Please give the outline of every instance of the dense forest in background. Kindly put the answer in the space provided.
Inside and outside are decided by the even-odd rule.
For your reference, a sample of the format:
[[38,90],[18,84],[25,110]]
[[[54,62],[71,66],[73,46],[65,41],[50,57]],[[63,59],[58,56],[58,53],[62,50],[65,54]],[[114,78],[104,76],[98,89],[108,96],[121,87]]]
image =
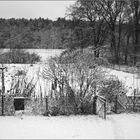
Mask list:
[[67,49],[74,50],[78,48],[82,49],[87,47],[94,51],[95,57],[103,56],[108,58],[111,63],[120,64],[135,64],[139,61],[140,47],[140,0],[93,0],[77,0],[74,5],[71,5],[67,10],[66,15],[70,18],[59,18],[55,21],[48,19],[41,18],[35,19],[13,19],[15,18],[7,19],[0,19],[0,48],[24,48],[29,49],[33,48],[46,49]]
[[30,48],[51,49],[61,49],[66,48],[67,40],[70,36],[73,28],[73,23],[72,21],[68,21],[63,18],[58,18],[58,20],[57,21],[53,21],[48,19],[41,18],[35,19],[23,19],[25,18],[19,19],[12,18],[10,19],[2,19],[1,17],[0,22],[0,48],[17,48],[21,49],[26,48],[26,49]]

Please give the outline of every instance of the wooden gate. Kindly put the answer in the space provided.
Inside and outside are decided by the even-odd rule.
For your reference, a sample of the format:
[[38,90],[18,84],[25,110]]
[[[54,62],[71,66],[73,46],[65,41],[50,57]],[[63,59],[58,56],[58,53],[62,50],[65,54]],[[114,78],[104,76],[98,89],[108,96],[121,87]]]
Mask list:
[[127,99],[126,107],[127,111],[131,111],[138,112],[140,111],[140,95],[136,95],[136,94],[133,96],[129,96]]
[[106,99],[105,98],[101,96],[97,96],[96,105],[96,114],[100,117],[106,119]]
[[121,98],[118,96],[116,96],[116,101],[115,99],[114,107],[112,109],[113,112],[117,114],[123,112],[129,112],[133,111],[136,112],[140,111],[140,95],[136,94],[130,96],[126,96],[125,100],[121,101]]

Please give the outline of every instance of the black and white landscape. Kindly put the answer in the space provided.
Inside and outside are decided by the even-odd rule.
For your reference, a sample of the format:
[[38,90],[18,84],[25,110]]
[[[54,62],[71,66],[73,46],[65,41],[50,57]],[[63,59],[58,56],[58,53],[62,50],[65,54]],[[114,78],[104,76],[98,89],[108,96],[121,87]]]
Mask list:
[[70,1],[0,1],[0,93],[0,139],[79,139],[140,139],[140,135],[139,131],[140,127],[140,46],[140,0],[80,0]]

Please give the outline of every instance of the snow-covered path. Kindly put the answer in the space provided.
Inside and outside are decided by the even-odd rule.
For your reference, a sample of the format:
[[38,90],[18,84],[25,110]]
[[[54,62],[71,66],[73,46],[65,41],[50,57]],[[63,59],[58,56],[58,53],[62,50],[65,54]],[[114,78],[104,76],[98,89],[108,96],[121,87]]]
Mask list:
[[129,139],[140,139],[140,132],[139,134],[140,126],[140,114],[120,114],[118,115],[112,115],[108,116],[107,120],[102,119],[97,116],[92,115],[84,116],[67,116],[69,117],[63,116],[52,117],[34,116],[23,116],[23,118],[18,117],[20,116],[12,117],[0,117],[0,139],[24,139],[28,138],[37,139],[41,138],[44,139],[56,139],[54,138],[61,139],[79,139],[77,138],[84,139],[118,139],[122,138]]

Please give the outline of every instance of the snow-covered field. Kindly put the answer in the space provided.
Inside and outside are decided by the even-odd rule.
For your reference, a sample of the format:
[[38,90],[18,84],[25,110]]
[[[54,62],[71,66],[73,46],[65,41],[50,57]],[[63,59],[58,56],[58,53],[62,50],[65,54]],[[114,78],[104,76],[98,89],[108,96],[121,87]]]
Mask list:
[[[13,74],[16,68],[17,69],[24,69],[28,70],[28,77],[31,78],[35,76],[37,80],[37,75],[39,71],[40,70],[41,70],[43,66],[42,62],[43,62],[43,63],[51,57],[60,55],[63,50],[57,49],[47,49],[49,50],[41,49],[29,49],[25,51],[27,51],[31,53],[35,52],[36,53],[41,56],[41,60],[43,61],[33,65],[33,67],[32,67],[28,64],[8,64],[4,65],[7,67],[7,72],[5,72],[5,80],[6,90],[9,90],[10,86],[10,82],[11,82],[10,78],[11,74]],[[109,71],[109,75],[114,75],[118,77],[125,85],[128,90],[128,93],[126,94],[130,95],[133,94],[133,90],[137,88],[140,83],[140,79],[137,79],[137,76],[133,74],[124,72],[111,69]],[[43,80],[40,76],[38,80],[37,87],[36,86],[37,90],[40,85],[41,85],[43,94],[44,94],[50,90],[50,83],[45,80]],[[8,49],[3,49],[2,51],[3,53],[8,51]],[[1,81],[0,84],[1,86]]]
[[[43,64],[35,64],[32,66],[29,64],[6,64],[3,66],[7,67],[7,71],[5,71],[5,91],[8,92],[6,91],[10,90],[12,81],[12,77],[10,76],[14,76],[18,70],[23,70],[27,71],[27,73],[26,77],[28,80],[29,81],[33,80],[31,79],[34,78],[33,83],[36,83],[36,93],[39,93],[40,87],[41,85],[41,90],[43,93],[43,95],[47,94],[51,87],[50,84],[51,84],[50,81],[48,81],[42,78],[41,73],[43,66]],[[0,87],[2,86],[0,81]]]
[[65,50],[59,49],[29,49],[25,51],[28,51],[29,53],[33,53],[33,52],[41,56],[41,59],[43,62],[49,59],[51,57],[58,56]]
[[[34,76],[35,80],[34,79],[35,83],[37,81],[36,89],[39,90],[40,88],[40,84],[41,86],[41,88],[44,95],[46,91],[48,93],[51,88],[51,86],[49,85],[51,85],[50,81],[46,80],[43,79],[41,75],[42,68],[44,67],[44,64],[35,64],[32,66],[29,65],[31,64],[6,64],[5,66],[7,67],[7,71],[5,73],[5,84],[6,90],[8,90],[10,89],[11,81],[11,75],[13,75],[14,74],[16,70],[26,70],[28,71],[27,74],[28,79],[32,79]],[[128,94],[128,96],[133,94],[133,90],[137,88],[137,86],[139,90],[140,80],[140,79],[137,79],[137,76],[133,74],[120,71],[110,69],[108,74],[111,75],[117,76],[124,84],[128,91],[127,96]],[[0,85],[1,87],[1,83],[0,81]]]
[[66,116],[68,117],[62,116],[53,117],[33,116],[26,116],[18,117],[20,116],[10,117],[0,117],[0,139],[27,139],[25,138],[31,139],[29,138],[36,139],[75,139],[126,139],[140,139],[140,132],[139,134],[140,126],[140,115],[138,114],[121,114],[119,115],[111,115],[107,117],[107,120],[104,120],[95,115],[83,116]]
[[140,87],[139,89],[140,81],[140,80],[136,74],[129,73],[116,70],[110,69],[109,72],[110,75],[114,75],[114,76],[118,77],[118,79],[122,81],[128,91],[127,92],[128,97],[129,96],[133,95],[133,90],[135,89],[139,90],[137,91],[140,92]]

